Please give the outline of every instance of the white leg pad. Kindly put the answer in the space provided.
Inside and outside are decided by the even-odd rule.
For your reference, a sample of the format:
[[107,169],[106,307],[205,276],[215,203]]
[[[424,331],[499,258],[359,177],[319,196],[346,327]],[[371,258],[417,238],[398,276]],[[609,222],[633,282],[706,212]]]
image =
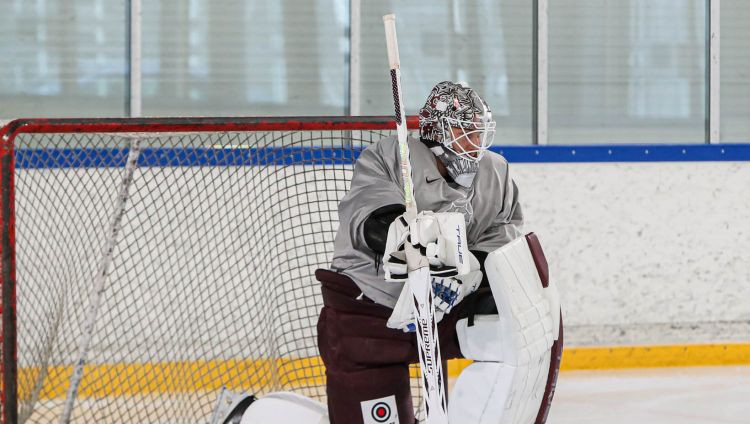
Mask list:
[[449,423],[481,424],[497,424],[501,422],[505,410],[504,399],[508,398],[513,380],[514,369],[498,362],[474,362],[462,371],[457,380],[450,396],[449,411]]
[[297,424],[329,424],[326,406],[316,401],[294,393],[288,392],[275,392],[266,395],[253,402],[244,413],[240,422],[242,424],[294,423]]
[[473,327],[468,327],[466,318],[457,322],[457,332],[461,351],[465,358],[478,361],[466,368],[458,378],[450,398],[449,413],[451,422],[471,424],[533,424],[542,405],[550,367],[552,345],[558,337],[559,315],[559,297],[553,283],[544,289],[525,238],[521,237],[488,255],[485,265],[489,282],[498,309],[499,315],[476,316]]

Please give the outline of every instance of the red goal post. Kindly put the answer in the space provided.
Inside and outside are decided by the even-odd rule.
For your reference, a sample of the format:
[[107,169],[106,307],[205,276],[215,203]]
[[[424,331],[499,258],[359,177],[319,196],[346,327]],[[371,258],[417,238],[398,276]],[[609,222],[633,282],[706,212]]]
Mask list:
[[[73,422],[91,422],[101,416],[122,422],[162,420],[175,413],[181,422],[205,422],[219,388],[266,390],[291,389],[322,400],[321,364],[316,362],[314,317],[321,303],[311,270],[328,266],[337,222],[335,206],[347,189],[352,165],[361,149],[396,131],[393,117],[244,117],[224,118],[19,119],[0,128],[0,147],[2,330],[0,409],[3,423],[57,421],[80,348],[96,273],[101,273],[104,290],[101,312],[95,317],[78,398],[86,400],[73,413]],[[407,118],[410,129],[418,127],[417,117]],[[134,166],[126,176],[127,160],[132,159]]]

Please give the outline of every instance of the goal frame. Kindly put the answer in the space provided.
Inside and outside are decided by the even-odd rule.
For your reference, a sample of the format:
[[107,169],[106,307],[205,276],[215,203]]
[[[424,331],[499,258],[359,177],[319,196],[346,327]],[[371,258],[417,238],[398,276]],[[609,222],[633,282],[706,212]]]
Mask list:
[[[15,165],[15,153],[14,142],[17,136],[24,134],[54,133],[59,134],[86,133],[180,133],[205,132],[280,131],[291,132],[300,131],[395,130],[396,122],[393,116],[361,116],[357,117],[343,116],[328,117],[322,116],[298,116],[294,117],[221,117],[139,118],[60,118],[48,119],[42,118],[18,119],[11,121],[0,129],[0,309],[2,316],[0,338],[2,359],[0,363],[0,369],[2,388],[0,392],[0,423],[9,424],[18,422],[17,381],[18,377],[16,288],[15,189],[14,181]],[[418,129],[418,116],[408,116],[406,121],[409,130]]]

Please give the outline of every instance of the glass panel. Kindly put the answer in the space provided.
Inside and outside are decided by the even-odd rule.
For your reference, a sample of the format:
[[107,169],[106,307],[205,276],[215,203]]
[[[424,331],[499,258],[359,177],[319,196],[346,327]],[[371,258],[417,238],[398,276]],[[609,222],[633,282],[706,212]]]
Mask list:
[[348,2],[329,0],[286,0],[282,1],[246,0],[154,0],[143,3],[143,115],[252,115],[257,116],[280,115],[342,115],[346,112],[348,85]]
[[705,143],[705,84],[706,15],[705,0],[556,0],[550,2],[549,49],[549,131],[550,143]]
[[721,7],[721,113],[721,142],[750,142],[750,24],[750,3],[746,0],[721,0]]
[[0,105],[0,118],[84,116],[89,117],[112,116],[124,116],[126,103],[126,12],[124,0],[9,0],[4,2],[0,16]]
[[362,1],[361,110],[363,115],[393,115],[393,105],[386,53],[382,16],[392,12],[396,13],[402,74],[403,94],[407,114],[416,114],[423,104],[432,87],[438,82],[448,80],[468,82],[487,101],[498,123],[495,144],[528,144],[531,140],[532,87],[532,4],[524,0],[481,0],[469,2],[457,0],[441,0],[430,2],[428,8],[422,0]]

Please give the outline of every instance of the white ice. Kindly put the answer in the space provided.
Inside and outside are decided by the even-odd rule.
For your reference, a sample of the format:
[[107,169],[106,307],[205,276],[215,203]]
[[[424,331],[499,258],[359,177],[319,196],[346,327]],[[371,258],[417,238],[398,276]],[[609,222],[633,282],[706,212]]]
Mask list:
[[698,424],[750,423],[750,366],[723,366],[719,367],[702,367],[668,368],[607,371],[570,371],[561,373],[547,424],[584,424],[588,423],[627,424]]

